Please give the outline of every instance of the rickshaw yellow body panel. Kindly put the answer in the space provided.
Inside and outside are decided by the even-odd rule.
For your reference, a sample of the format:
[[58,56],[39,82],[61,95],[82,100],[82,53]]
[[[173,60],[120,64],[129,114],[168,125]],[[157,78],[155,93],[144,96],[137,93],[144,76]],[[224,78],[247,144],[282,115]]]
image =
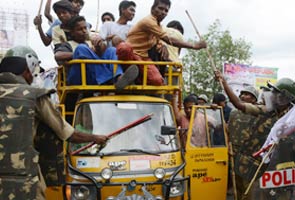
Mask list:
[[[190,126],[188,132],[188,139],[186,145],[186,154],[185,156],[187,164],[185,170],[185,175],[190,176],[191,186],[191,199],[225,200],[226,196],[228,176],[228,155],[227,140],[225,132],[222,109],[220,108],[215,110],[205,106],[194,106],[192,110],[192,114],[190,122]],[[191,138],[198,134],[203,135],[203,140],[200,136],[199,138],[205,142],[195,143]],[[216,139],[215,134],[222,134],[223,137]]]

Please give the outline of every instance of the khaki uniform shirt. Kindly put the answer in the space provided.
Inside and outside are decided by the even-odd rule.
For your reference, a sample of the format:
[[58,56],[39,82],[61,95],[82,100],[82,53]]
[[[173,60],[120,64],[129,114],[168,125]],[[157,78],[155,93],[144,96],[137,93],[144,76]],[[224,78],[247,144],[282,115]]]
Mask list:
[[245,103],[245,113],[247,114],[256,115],[263,114],[267,113],[265,105],[260,105],[249,103]]
[[[40,98],[39,98],[36,105],[37,109],[37,116],[36,120],[39,121],[41,120],[51,128],[52,128],[57,135],[61,140],[67,140],[74,132],[74,128],[63,119],[60,114],[56,109],[51,102],[49,97],[48,96],[44,96]],[[34,127],[34,133],[36,133],[38,123],[36,123]]]
[[[45,95],[37,99],[36,106],[36,118],[35,116],[36,123],[34,124],[33,131],[33,136],[35,137],[38,125],[40,121],[41,120],[51,128],[52,128],[59,138],[63,140],[67,140],[74,132],[74,128],[63,119],[60,114],[52,103],[49,96]],[[39,167],[39,178],[40,180],[38,184],[37,191],[37,200],[41,200],[45,199],[45,193],[46,185],[42,175]],[[12,81],[11,83],[14,84],[27,84],[23,77],[19,76],[12,75],[11,73],[3,73],[4,77]]]

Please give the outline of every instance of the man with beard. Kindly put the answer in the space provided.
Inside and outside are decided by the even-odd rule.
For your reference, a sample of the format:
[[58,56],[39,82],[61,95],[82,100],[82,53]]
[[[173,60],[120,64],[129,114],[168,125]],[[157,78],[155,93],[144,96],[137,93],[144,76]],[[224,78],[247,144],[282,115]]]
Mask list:
[[[249,118],[246,117],[247,122],[243,122],[240,127],[238,122],[236,128],[231,130],[241,134],[240,137],[238,152],[235,156],[235,171],[237,175],[241,177],[241,181],[242,185],[240,190],[238,190],[238,199],[257,199],[256,195],[252,195],[250,191],[246,196],[244,193],[255,173],[261,161],[261,158],[255,158],[251,155],[259,150],[260,150],[266,139],[274,123],[281,117],[288,112],[292,105],[292,103],[295,99],[295,82],[288,78],[282,78],[274,85],[267,83],[270,90],[264,93],[265,104],[255,104],[242,101],[235,95],[219,71],[215,71],[215,75],[216,79],[221,80],[224,89],[230,100],[235,107],[244,113],[248,114]],[[267,165],[263,165],[257,177],[258,179],[267,168]],[[287,144],[289,139],[287,138],[279,143],[278,148]],[[290,199],[285,196],[281,199]],[[282,195],[288,195],[286,192]],[[255,189],[258,189],[258,185]]]

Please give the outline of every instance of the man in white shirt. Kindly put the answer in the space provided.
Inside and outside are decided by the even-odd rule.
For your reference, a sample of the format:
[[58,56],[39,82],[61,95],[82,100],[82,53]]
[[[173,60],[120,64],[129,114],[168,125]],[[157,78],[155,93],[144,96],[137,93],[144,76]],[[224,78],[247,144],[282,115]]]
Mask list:
[[135,14],[135,9],[136,5],[133,1],[123,0],[119,5],[119,13],[120,17],[119,18],[116,22],[110,21],[111,22],[106,22],[102,25],[100,30],[99,33],[100,35],[103,39],[108,41],[108,46],[113,46],[112,43],[112,39],[116,36],[120,37],[121,39],[125,41],[130,28],[131,28],[131,24],[126,24],[133,19]]

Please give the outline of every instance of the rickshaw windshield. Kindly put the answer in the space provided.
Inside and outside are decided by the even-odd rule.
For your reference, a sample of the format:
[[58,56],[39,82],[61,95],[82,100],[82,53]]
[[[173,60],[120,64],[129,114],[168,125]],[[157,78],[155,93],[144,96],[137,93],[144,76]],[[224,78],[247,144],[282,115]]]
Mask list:
[[[79,130],[91,134],[107,135],[149,114],[153,114],[150,120],[144,122],[133,127],[110,139],[105,147],[99,152],[105,154],[115,152],[119,152],[137,149],[149,152],[157,153],[173,151],[177,150],[179,147],[179,140],[176,135],[161,135],[161,126],[169,126],[176,127],[172,115],[171,109],[168,105],[159,103],[143,103],[139,102],[133,103],[125,102],[127,103],[119,103],[108,102],[104,103],[87,103],[81,104],[77,110],[75,120],[74,127]],[[73,151],[74,150],[81,147],[81,143],[80,145],[71,145]],[[80,153],[87,153],[86,150]]]

